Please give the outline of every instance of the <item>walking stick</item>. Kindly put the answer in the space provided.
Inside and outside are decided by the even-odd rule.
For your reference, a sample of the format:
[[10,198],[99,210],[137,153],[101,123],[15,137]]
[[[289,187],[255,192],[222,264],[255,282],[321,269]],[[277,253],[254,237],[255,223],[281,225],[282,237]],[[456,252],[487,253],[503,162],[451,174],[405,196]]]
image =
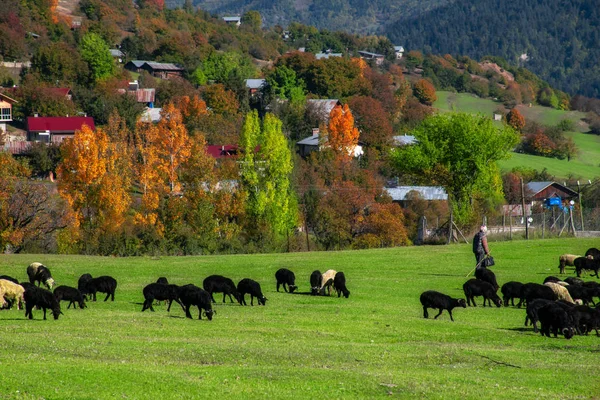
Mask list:
[[467,277],[469,277],[481,264],[488,256],[487,254],[479,263],[477,263],[476,267],[471,270],[466,276]]

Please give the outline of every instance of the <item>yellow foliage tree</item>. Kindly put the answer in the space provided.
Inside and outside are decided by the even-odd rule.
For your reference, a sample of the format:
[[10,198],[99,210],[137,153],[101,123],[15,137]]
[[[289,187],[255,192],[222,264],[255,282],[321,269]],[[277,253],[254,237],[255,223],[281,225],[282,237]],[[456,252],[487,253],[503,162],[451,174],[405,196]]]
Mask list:
[[351,157],[358,143],[359,136],[359,132],[354,123],[354,118],[347,104],[340,107],[334,107],[331,112],[328,127],[328,145],[339,155],[343,157]]

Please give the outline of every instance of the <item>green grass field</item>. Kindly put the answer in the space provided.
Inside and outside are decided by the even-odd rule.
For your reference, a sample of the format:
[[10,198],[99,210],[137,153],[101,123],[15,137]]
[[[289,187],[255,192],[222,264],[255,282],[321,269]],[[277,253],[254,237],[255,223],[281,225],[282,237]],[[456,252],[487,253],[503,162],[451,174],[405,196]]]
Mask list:
[[[41,311],[34,310],[34,320],[25,320],[23,310],[0,311],[0,399],[237,398],[375,398],[379,397],[422,398],[498,399],[535,398],[565,399],[598,397],[597,364],[600,351],[600,339],[594,335],[570,339],[542,337],[523,325],[524,309],[480,307],[454,310],[455,322],[451,322],[446,312],[437,320],[423,318],[419,298],[420,292],[431,289],[462,297],[462,284],[474,263],[469,244],[433,247],[412,247],[362,251],[164,258],[113,258],[49,255],[3,255],[0,259],[0,272],[24,281],[26,266],[35,260],[45,263],[51,270],[58,284],[75,285],[80,274],[112,275],[119,281],[115,302],[97,302],[82,310],[64,309],[60,319],[43,321]],[[175,303],[170,313],[161,305],[156,312],[141,312],[142,287],[164,275],[173,283],[201,285],[205,276],[216,273],[226,275],[237,281],[247,276],[259,281],[268,300],[266,307],[223,304],[218,294],[214,320],[189,320]],[[542,282],[546,275],[557,275],[557,256],[563,252],[582,253],[599,242],[593,239],[554,239],[542,241],[490,242],[497,264],[494,268],[500,284],[510,280]],[[350,299],[304,295],[309,290],[308,277],[315,268],[324,271],[331,268],[345,272],[351,294]],[[276,293],[274,274],[282,266],[295,271],[301,294]]]
[[[516,153],[512,153],[510,159],[499,162],[500,168],[506,172],[516,167],[528,167],[540,171],[546,168],[551,175],[556,176],[558,180],[571,178],[591,180],[600,176],[600,136],[583,133],[588,131],[587,125],[581,119],[585,117],[585,113],[574,111],[562,111],[546,107],[536,106],[528,107],[519,105],[519,110],[527,121],[534,121],[549,126],[554,126],[564,119],[572,120],[575,124],[575,132],[565,132],[566,137],[571,137],[579,150],[577,157],[570,161]],[[489,99],[482,99],[472,94],[466,93],[455,93],[441,91],[437,93],[438,99],[433,106],[444,112],[464,112],[476,114],[480,113],[491,118],[493,112],[504,105]]]

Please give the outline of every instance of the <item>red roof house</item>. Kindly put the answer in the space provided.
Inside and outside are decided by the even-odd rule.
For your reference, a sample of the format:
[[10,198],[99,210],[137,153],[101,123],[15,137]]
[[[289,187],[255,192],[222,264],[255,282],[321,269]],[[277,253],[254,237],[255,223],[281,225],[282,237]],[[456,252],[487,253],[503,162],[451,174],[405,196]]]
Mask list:
[[75,132],[82,129],[83,125],[86,125],[95,131],[95,126],[93,118],[89,117],[29,117],[26,119],[27,133],[27,137],[28,141],[37,141],[59,143],[65,139],[73,136]]
[[230,157],[237,155],[238,147],[235,145],[207,145],[206,148],[207,153],[216,159]]

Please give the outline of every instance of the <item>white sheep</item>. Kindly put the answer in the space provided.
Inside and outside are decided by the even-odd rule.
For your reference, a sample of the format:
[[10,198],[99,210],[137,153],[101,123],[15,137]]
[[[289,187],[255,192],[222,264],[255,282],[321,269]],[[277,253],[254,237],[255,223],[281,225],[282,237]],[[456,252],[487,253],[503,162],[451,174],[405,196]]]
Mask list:
[[4,300],[8,299],[12,301],[17,304],[17,309],[19,310],[23,307],[24,299],[24,288],[20,285],[4,279],[0,279],[0,290],[3,294]]
[[550,287],[557,296],[559,300],[563,300],[570,303],[575,304],[575,302],[571,296],[568,291],[564,286],[557,283],[551,282],[547,282],[543,285]]
[[337,272],[335,270],[331,269],[322,274],[321,288],[320,286],[319,292],[324,295],[325,293],[325,289],[327,289],[329,296],[331,293],[331,288],[333,284],[335,276]]
[[[574,261],[577,258],[582,257],[578,255],[568,254],[563,254],[559,256],[559,264],[560,274],[564,274],[565,270],[565,266],[575,266]],[[592,256],[587,256],[588,258],[592,258]]]

